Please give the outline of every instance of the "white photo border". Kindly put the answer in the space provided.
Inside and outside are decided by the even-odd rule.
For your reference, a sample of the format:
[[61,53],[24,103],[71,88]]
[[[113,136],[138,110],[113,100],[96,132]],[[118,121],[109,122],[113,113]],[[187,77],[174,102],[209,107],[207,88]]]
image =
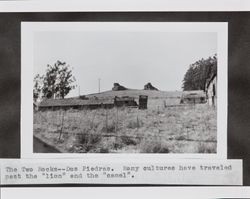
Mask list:
[[[98,158],[107,160],[108,159],[113,160],[114,158],[128,161],[132,161],[138,159],[145,160],[167,159],[182,158],[227,159],[227,110],[228,106],[227,97],[228,80],[227,73],[228,41],[228,22],[21,22],[21,158],[77,158],[94,159]],[[217,123],[217,154],[134,154],[127,153],[125,154],[108,154],[86,153],[82,154],[74,153],[33,153],[33,84],[34,42],[34,33],[41,31],[101,31],[152,31],[179,32],[217,32],[217,44],[218,66],[217,72],[218,76]]]
[[196,187],[192,186],[184,187],[158,187],[153,187],[83,187],[85,188],[79,187],[33,187],[32,189],[28,187],[23,187],[1,188],[2,194],[2,198],[5,199],[22,198],[31,199],[36,198],[39,194],[40,198],[52,198],[69,199],[67,198],[81,199],[83,196],[90,197],[93,199],[105,198],[112,199],[117,199],[117,196],[122,199],[129,198],[133,199],[142,197],[145,199],[150,199],[154,198],[161,199],[169,198],[176,199],[200,199],[223,198],[245,199],[249,198],[250,192],[250,187],[231,186],[229,187],[214,186],[210,187]]
[[249,11],[250,7],[250,4],[248,0],[241,0],[239,3],[239,0],[208,0],[187,0],[189,1],[177,0],[173,1],[173,0],[136,0],[136,4],[134,0],[128,0],[124,1],[120,0],[104,0],[106,1],[98,0],[71,0],[70,2],[66,0],[49,0],[37,1],[33,0],[25,1],[18,1],[15,0],[11,1],[1,1],[0,12],[65,12],[118,12],[122,12],[126,11],[133,12],[155,12],[176,11],[180,12],[197,11],[231,11]]

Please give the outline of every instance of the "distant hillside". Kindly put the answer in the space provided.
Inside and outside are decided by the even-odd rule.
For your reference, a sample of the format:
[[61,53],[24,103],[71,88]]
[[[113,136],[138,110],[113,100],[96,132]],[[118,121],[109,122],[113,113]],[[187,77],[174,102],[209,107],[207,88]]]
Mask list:
[[182,91],[165,91],[147,90],[143,90],[131,89],[127,89],[129,90],[116,91],[112,91],[112,90],[99,93],[91,94],[85,96],[91,98],[91,97],[106,98],[112,98],[116,96],[120,97],[125,96],[131,96],[129,97],[139,98],[139,95],[146,95],[150,98],[172,98],[181,97],[182,93]]

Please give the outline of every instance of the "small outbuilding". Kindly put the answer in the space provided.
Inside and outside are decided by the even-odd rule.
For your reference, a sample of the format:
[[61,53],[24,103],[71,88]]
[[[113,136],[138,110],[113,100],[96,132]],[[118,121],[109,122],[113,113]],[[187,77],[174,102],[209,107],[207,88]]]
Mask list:
[[135,98],[127,96],[119,97],[115,96],[114,101],[114,105],[117,107],[124,107],[122,106],[131,107],[137,107],[138,105],[136,101],[135,102]]
[[139,98],[139,109],[147,109],[148,97],[149,96],[144,95],[140,95]]
[[201,90],[196,90],[198,91],[184,91],[181,97],[180,103],[183,104],[197,104],[206,103],[206,96],[205,92]]

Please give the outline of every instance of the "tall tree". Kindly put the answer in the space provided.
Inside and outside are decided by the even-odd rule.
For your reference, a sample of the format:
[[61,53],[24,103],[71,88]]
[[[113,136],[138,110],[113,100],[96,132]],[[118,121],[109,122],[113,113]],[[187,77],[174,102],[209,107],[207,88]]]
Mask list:
[[33,90],[33,101],[35,102],[39,101],[42,96],[41,97],[42,93],[43,81],[43,77],[38,74],[37,74],[34,79],[33,81],[34,85]]
[[183,83],[183,90],[205,90],[206,81],[214,74],[217,74],[217,56],[216,54],[212,57],[210,57],[206,59],[202,59],[190,65],[187,71],[184,76]]
[[64,62],[58,61],[53,65],[49,65],[48,63],[45,75],[41,76],[37,75],[34,80],[34,88],[38,87],[36,86],[38,85],[42,85],[37,81],[40,79],[43,85],[38,88],[40,89],[33,89],[36,90],[34,97],[34,98],[40,95],[37,95],[37,93],[41,92],[41,97],[44,98],[64,98],[70,91],[76,87],[73,83],[76,81],[74,76],[72,75],[72,71],[71,67]]

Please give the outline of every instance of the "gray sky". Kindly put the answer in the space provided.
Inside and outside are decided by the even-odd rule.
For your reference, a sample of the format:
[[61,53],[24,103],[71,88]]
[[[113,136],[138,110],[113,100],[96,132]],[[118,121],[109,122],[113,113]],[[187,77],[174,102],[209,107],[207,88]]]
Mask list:
[[[202,58],[206,58],[213,55],[217,52],[217,33],[187,33],[183,32],[179,33],[161,32],[66,32],[55,32],[45,31],[35,33],[34,44],[34,75],[38,74],[44,74],[47,64],[54,64],[57,60],[64,61],[73,68],[73,74],[76,78],[77,84],[80,88],[82,94],[98,93],[98,78],[101,78],[101,91],[111,90],[114,82],[117,82],[126,87],[137,89],[142,89],[147,82],[151,82],[157,88],[164,91],[181,90],[182,82],[184,75],[190,64]],[[78,96],[78,88],[68,94],[68,96]]]

